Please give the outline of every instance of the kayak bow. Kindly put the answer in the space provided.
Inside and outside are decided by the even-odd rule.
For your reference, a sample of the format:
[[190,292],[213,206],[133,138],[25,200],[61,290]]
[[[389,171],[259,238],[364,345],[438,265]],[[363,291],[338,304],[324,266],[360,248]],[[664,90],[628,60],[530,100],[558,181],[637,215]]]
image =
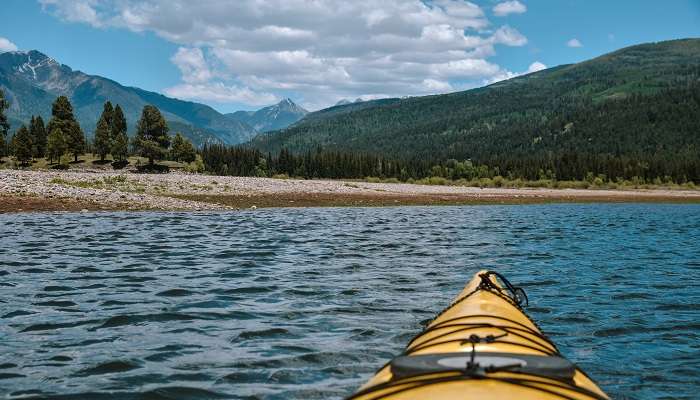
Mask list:
[[570,399],[578,400],[608,399],[607,395],[580,369],[561,355],[554,343],[544,336],[538,326],[522,311],[521,304],[528,301],[523,290],[515,287],[497,272],[480,271],[448,307],[438,314],[423,332],[410,341],[404,352],[383,367],[349,399],[357,400],[392,399]]

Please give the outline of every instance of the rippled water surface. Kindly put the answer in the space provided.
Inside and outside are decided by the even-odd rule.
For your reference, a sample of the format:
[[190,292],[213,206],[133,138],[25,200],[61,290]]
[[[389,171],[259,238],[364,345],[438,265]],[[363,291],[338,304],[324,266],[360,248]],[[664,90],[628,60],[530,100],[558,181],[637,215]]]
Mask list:
[[616,399],[697,398],[700,390],[700,207],[689,205],[537,205],[533,206],[499,206],[336,209],[282,209],[220,214],[127,213],[99,214],[29,214],[0,216],[0,397],[117,398],[229,398],[302,399],[339,398],[349,394],[387,360],[398,353],[424,322],[448,303],[477,269],[496,269],[527,290],[530,300],[529,312],[569,358],[578,363]]

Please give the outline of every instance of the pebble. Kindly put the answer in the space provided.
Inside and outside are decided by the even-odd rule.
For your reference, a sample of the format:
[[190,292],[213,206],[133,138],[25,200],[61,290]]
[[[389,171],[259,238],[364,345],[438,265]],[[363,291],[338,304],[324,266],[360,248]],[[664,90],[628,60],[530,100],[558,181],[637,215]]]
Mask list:
[[[336,180],[310,180],[220,176],[215,177],[217,184],[212,183],[213,176],[175,172],[167,174],[144,174],[86,169],[78,171],[37,171],[0,169],[0,194],[15,194],[38,197],[82,200],[89,199],[104,207],[113,208],[183,210],[224,210],[232,208],[221,205],[180,199],[168,196],[168,194],[185,195],[194,194],[246,196],[250,198],[263,195],[308,194],[328,193],[333,194],[363,194],[380,197],[384,195],[446,195],[455,194],[479,197],[540,197],[561,196],[563,191],[555,189],[530,189],[482,188],[455,186],[434,186],[399,183],[383,183],[351,182]],[[698,191],[666,190],[655,190],[643,191],[605,190],[605,196],[628,196],[644,193],[672,197],[698,197]],[[58,179],[69,182],[104,182],[105,177],[111,183],[97,184],[92,187],[79,187],[51,182]],[[565,192],[571,196],[581,198],[600,195],[600,191],[572,189]],[[255,204],[251,209],[258,209]]]

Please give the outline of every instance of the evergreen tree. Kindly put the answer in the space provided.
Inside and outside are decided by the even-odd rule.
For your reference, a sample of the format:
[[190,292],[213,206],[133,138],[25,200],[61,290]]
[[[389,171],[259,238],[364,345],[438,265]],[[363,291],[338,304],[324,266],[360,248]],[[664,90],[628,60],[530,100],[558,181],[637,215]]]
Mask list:
[[60,159],[65,153],[67,148],[65,142],[64,136],[60,129],[61,128],[54,128],[48,136],[47,143],[47,153],[50,163],[55,159],[60,163]]
[[127,133],[127,122],[125,118],[122,110],[119,104],[117,104],[112,113],[111,126],[112,139],[114,140],[122,133]]
[[128,156],[128,137],[125,131],[116,136],[112,143],[111,153],[114,159],[118,161],[124,161]]
[[113,110],[111,129],[112,143],[111,153],[115,160],[123,161],[127,158],[128,154],[127,122],[125,118],[122,109],[118,103]]
[[110,153],[112,146],[112,136],[111,131],[113,110],[110,102],[106,102],[103,112],[97,124],[95,132],[94,143],[94,151],[100,156],[100,160],[104,161],[108,153]]
[[192,162],[196,159],[196,155],[194,147],[190,141],[185,138],[179,133],[177,133],[173,140],[172,146],[171,153],[172,158],[176,161]]
[[0,88],[0,158],[6,154],[6,149],[5,140],[10,127],[7,118],[5,114],[5,109],[9,108],[9,103],[5,100],[4,96],[4,92]]
[[37,158],[41,158],[45,156],[46,152],[47,140],[47,135],[45,126],[43,120],[41,116],[32,116],[29,128],[32,140],[33,146],[33,156]]
[[85,138],[79,124],[74,116],[72,106],[67,97],[60,95],[52,105],[52,118],[48,125],[48,131],[52,133],[55,128],[59,128],[63,135],[68,152],[72,153],[76,163],[79,155],[83,154],[86,146]]
[[149,158],[149,164],[153,165],[155,160],[162,159],[166,152],[170,144],[170,138],[167,133],[169,129],[164,118],[156,106],[146,105],[143,109],[141,117],[137,125],[137,133],[134,139],[134,146],[139,155]]
[[100,117],[104,117],[106,120],[108,127],[111,129],[113,122],[114,109],[113,106],[110,101],[108,101],[104,103],[103,107],[103,111]]
[[13,138],[13,147],[15,158],[23,165],[27,165],[32,159],[33,152],[32,145],[32,138],[30,133],[26,126],[23,124],[15,134]]

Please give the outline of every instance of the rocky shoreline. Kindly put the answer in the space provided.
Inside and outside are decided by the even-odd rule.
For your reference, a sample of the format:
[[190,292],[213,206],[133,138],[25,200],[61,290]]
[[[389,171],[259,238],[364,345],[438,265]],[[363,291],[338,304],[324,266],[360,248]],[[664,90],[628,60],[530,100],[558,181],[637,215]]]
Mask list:
[[197,211],[229,210],[254,207],[347,206],[424,205],[524,203],[557,202],[700,202],[700,191],[682,190],[614,190],[485,188],[343,181],[329,180],[309,180],[216,176],[181,173],[154,175],[99,170],[65,171],[29,171],[0,169],[0,212],[124,210]]

